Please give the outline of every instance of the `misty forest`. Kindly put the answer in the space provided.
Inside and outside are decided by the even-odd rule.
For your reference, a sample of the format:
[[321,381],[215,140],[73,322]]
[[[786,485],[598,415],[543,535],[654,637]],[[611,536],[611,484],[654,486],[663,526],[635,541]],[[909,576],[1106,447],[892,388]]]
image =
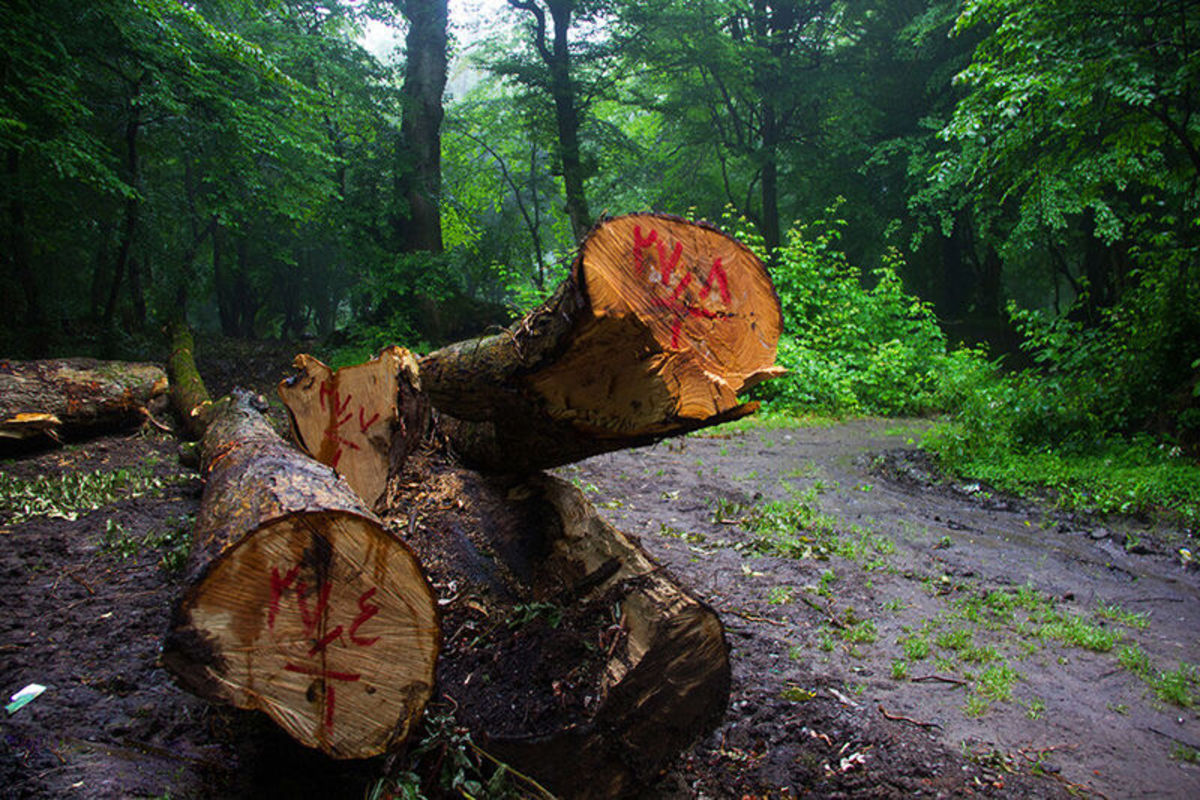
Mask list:
[[[1200,4],[1189,0],[284,0],[9,0],[0,18],[0,378],[86,356],[101,365],[167,365],[173,409],[148,404],[138,424],[78,434],[0,432],[0,543],[6,584],[25,610],[0,626],[3,692],[47,684],[0,722],[1,771],[19,798],[61,794],[80,781],[85,796],[256,797],[282,791],[322,797],[672,797],[909,796],[922,791],[999,797],[1200,792],[1200,573],[1194,553],[1200,514]],[[211,678],[248,637],[192,642],[209,614],[201,586],[240,547],[268,523],[243,521],[245,541],[211,509],[255,496],[228,452],[260,435],[229,420],[257,415],[351,481],[310,487],[282,519],[324,509],[309,527],[340,558],[359,558],[350,524],[326,522],[345,508],[412,565],[413,575],[351,590],[306,574],[313,547],[295,539],[269,578],[270,626],[296,607],[296,636],[315,642],[305,656],[371,648],[393,592],[415,616],[423,657],[396,696],[379,748],[331,738],[335,713],[379,665],[280,668],[316,708],[312,736],[244,720]],[[132,592],[147,635],[124,664],[67,652],[63,639]],[[653,346],[649,327],[615,322],[629,293],[605,238],[631,237],[633,266],[667,288],[644,302],[674,320]],[[375,405],[348,405],[369,373],[394,432],[377,467],[346,466],[361,446],[332,434],[347,407],[366,435]],[[542,576],[545,542],[521,534],[550,510],[587,528],[603,559],[560,529],[573,566]],[[477,587],[465,551],[506,561],[500,587]],[[673,632],[614,668],[641,627]],[[301,746],[324,751],[311,773],[283,774]],[[311,469],[284,445],[276,469],[305,482]],[[739,313],[754,321],[735,333],[691,341]],[[514,689],[506,682],[536,661],[552,671]],[[267,396],[246,401],[216,399],[237,384]],[[677,696],[638,683],[654,668]],[[0,400],[0,417],[46,412]],[[375,470],[366,495],[346,469]],[[684,670],[680,653],[721,652]],[[454,531],[474,544],[440,543],[432,530]],[[707,257],[668,292],[677,267]],[[615,352],[655,352],[636,366]]]

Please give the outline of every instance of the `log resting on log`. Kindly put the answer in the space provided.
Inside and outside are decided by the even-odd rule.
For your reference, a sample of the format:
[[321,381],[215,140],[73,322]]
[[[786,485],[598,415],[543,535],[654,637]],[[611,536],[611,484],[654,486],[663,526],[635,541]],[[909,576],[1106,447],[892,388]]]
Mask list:
[[335,472],[282,443],[246,394],[240,393],[215,404],[202,444],[205,489],[183,586],[164,645],[163,662],[183,687],[205,698],[265,712],[296,740],[339,758],[362,758],[382,753],[406,737],[431,694],[440,635],[432,591],[411,551],[388,531]]
[[393,345],[368,362],[333,370],[307,353],[296,356],[294,363],[297,373],[278,384],[278,392],[288,411],[293,438],[304,451],[341,474],[370,508],[376,508],[383,495],[389,472],[399,472],[408,453],[425,437],[429,424],[429,403],[420,390],[416,358],[406,350]]
[[148,403],[167,392],[167,377],[161,368],[151,364],[104,361],[84,358],[26,361],[0,360],[0,440],[22,440],[46,436],[53,439],[108,430],[141,423],[146,419]]
[[465,463],[491,472],[526,473],[575,461],[598,453],[640,445],[746,415],[758,407],[755,403],[739,404],[737,394],[784,371],[773,363],[782,322],[779,302],[763,264],[748,248],[711,227],[663,215],[635,214],[602,221],[584,241],[568,278],[549,301],[500,334],[447,346],[420,360],[420,381],[437,411],[446,416],[441,427]]
[[730,666],[723,628],[715,613],[672,580],[633,540],[602,520],[577,488],[546,474],[516,480],[490,479],[470,470],[435,465],[418,471],[431,477],[420,483],[393,482],[389,505],[396,510],[392,523],[410,530],[409,540],[435,584],[447,593],[443,617],[447,640],[439,672],[439,693],[458,709],[458,716],[484,749],[564,798],[613,798],[631,795],[653,780],[667,763],[719,721],[729,701]]

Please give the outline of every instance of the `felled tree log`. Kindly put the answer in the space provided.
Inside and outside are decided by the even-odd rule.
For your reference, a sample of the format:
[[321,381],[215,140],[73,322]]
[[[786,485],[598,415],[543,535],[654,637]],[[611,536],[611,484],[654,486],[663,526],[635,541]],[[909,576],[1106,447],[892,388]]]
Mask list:
[[429,402],[421,392],[414,355],[401,347],[389,347],[373,360],[334,371],[317,359],[307,354],[298,355],[293,363],[298,372],[279,384],[278,391],[288,410],[293,438],[301,448],[315,459],[333,467],[371,508],[376,508],[384,493],[389,472],[399,472],[406,457],[424,437],[429,427]]
[[0,440],[22,440],[40,437],[54,438],[105,431],[144,422],[149,402],[167,391],[167,377],[160,367],[151,364],[105,361],[82,358],[70,358],[27,362],[0,360]]
[[168,328],[171,350],[167,364],[167,371],[170,381],[170,398],[187,438],[195,440],[202,437],[206,428],[213,401],[198,371],[194,359],[194,338],[186,323],[177,320]]
[[420,382],[438,411],[449,418],[441,425],[464,462],[488,471],[524,473],[575,461],[598,453],[640,445],[746,415],[758,404],[739,404],[737,393],[784,371],[774,363],[782,322],[779,302],[763,264],[748,248],[711,227],[663,215],[637,214],[602,221],[583,242],[568,279],[548,302],[499,334],[433,351],[420,360]]
[[720,721],[729,700],[730,667],[723,627],[713,611],[682,588],[632,540],[602,520],[577,488],[542,474],[517,480],[486,478],[476,472],[435,463],[415,470],[430,477],[418,484],[395,484],[393,523],[409,531],[408,540],[443,593],[445,644],[438,680],[439,692],[482,748],[564,798],[613,798],[633,795],[694,740]]
[[334,471],[282,443],[247,395],[238,393],[215,404],[202,442],[202,472],[206,482],[184,584],[163,648],[163,662],[183,687],[202,697],[266,713],[296,740],[339,758],[362,758],[382,753],[407,736],[431,693],[439,643],[439,627],[431,589],[410,549],[389,532]]

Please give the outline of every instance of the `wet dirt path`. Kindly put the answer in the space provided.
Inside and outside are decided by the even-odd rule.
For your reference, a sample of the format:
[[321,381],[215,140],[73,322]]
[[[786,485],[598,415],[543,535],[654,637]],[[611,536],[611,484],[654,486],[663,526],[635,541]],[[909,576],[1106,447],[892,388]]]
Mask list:
[[[900,729],[921,734],[943,750],[924,756],[930,789],[951,770],[982,770],[971,779],[989,792],[1027,794],[1012,783],[1017,776],[1034,776],[1033,791],[1050,795],[1066,789],[1098,796],[1200,797],[1200,767],[1191,760],[1200,746],[1199,675],[1200,577],[1175,556],[1178,532],[1119,522],[1079,519],[991,494],[978,485],[940,485],[913,446],[924,424],[859,419],[833,426],[720,434],[603,456],[560,471],[582,488],[613,523],[631,533],[704,599],[723,612],[733,648],[736,697],[724,727],[698,747],[691,758],[720,763],[741,776],[715,785],[683,769],[659,788],[663,796],[719,795],[729,790],[801,789],[813,776],[796,763],[815,756],[796,747],[797,723],[823,717],[818,704],[836,702],[847,717],[839,724],[871,727],[851,743],[863,760],[846,771],[895,772],[899,757],[890,740]],[[845,762],[817,753],[816,773],[837,774]]]

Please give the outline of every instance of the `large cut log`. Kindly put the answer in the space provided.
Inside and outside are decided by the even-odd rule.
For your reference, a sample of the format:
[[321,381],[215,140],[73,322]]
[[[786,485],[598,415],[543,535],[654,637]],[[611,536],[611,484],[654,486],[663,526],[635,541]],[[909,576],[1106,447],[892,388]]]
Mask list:
[[420,391],[416,360],[408,350],[391,346],[370,361],[333,371],[318,359],[304,353],[295,357],[296,373],[279,384],[278,392],[288,410],[293,438],[304,451],[341,474],[369,507],[375,508],[382,498],[389,473],[400,470],[406,457],[425,436],[429,423],[429,402]]
[[739,403],[737,394],[783,371],[774,363],[782,322],[779,302],[764,265],[748,248],[711,227],[663,215],[635,214],[602,221],[583,242],[569,277],[548,302],[499,334],[448,346],[420,359],[420,381],[438,411],[451,418],[441,425],[465,463],[490,471],[521,473],[575,461],[597,453],[639,445],[743,416],[758,406]]
[[635,795],[687,746],[718,723],[728,703],[731,667],[722,625],[712,610],[683,589],[631,539],[603,521],[578,489],[554,477],[538,475],[516,480],[485,477],[476,472],[433,462],[408,473],[428,476],[419,483],[396,481],[391,504],[393,525],[409,531],[408,540],[444,594],[443,623],[446,639],[438,680],[439,692],[483,749],[564,798],[614,798]]
[[167,391],[167,377],[161,368],[151,364],[105,361],[82,358],[36,361],[18,361],[0,360],[0,440],[22,440],[43,437],[54,438],[105,431],[144,422],[149,402]]
[[384,752],[406,737],[431,694],[439,641],[439,627],[431,589],[411,551],[393,535],[330,468],[287,446],[272,430],[247,394],[237,393],[213,406],[201,448],[205,488],[184,583],[163,648],[163,661],[183,687],[203,697],[266,713],[296,740],[339,758],[369,757]]

